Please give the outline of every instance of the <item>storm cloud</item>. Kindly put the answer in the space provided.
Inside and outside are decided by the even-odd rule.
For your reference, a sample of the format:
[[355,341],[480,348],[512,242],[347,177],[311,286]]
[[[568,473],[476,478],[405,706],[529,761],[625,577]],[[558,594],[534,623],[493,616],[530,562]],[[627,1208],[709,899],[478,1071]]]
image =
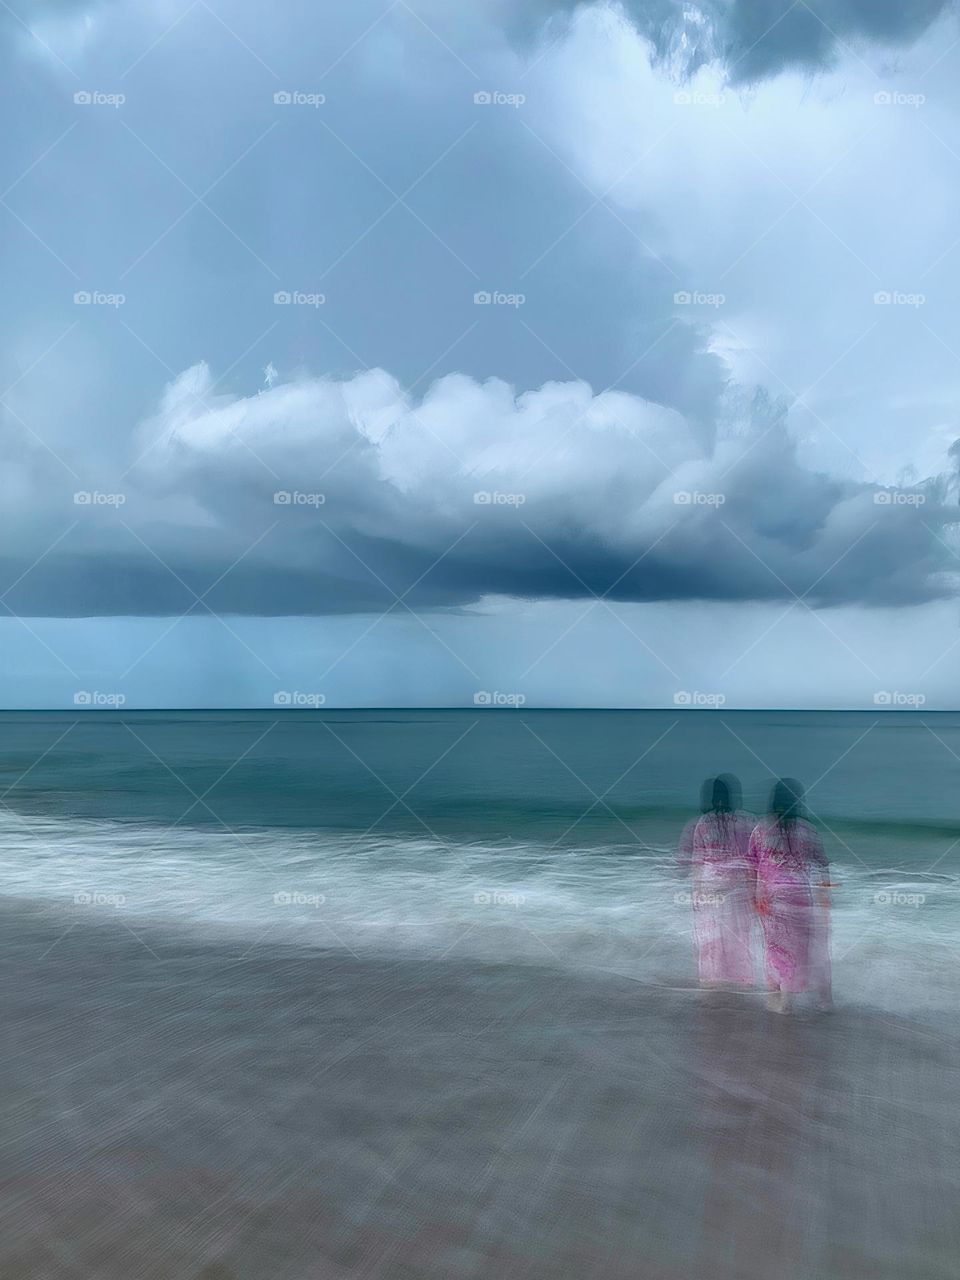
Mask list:
[[[757,0],[604,4],[356,0],[349,6],[290,0],[280,16],[255,3],[54,0],[1,20],[4,100],[24,125],[7,136],[5,291],[0,299],[0,585],[13,701],[84,688],[125,688],[144,703],[255,702],[303,683],[322,651],[349,701],[455,700],[540,660],[537,697],[560,704],[581,697],[584,667],[602,667],[583,698],[653,700],[678,687],[711,688],[719,633],[743,682],[730,700],[788,702],[799,695],[760,670],[803,667],[808,701],[864,677],[868,689],[907,687],[899,654],[935,618],[929,668],[954,646],[957,490],[947,450],[959,434],[955,127],[960,105],[949,3]],[[646,642],[684,673],[662,689],[643,667]],[[470,663],[432,690],[449,646]],[[524,303],[477,305],[495,293]]]
[[625,392],[594,392],[583,382],[554,383],[520,394],[502,380],[447,375],[416,399],[381,369],[344,379],[302,378],[244,397],[215,395],[213,374],[202,363],[179,376],[167,389],[157,412],[138,431],[123,487],[60,494],[75,510],[70,534],[35,565],[7,562],[6,603],[20,614],[178,613],[198,611],[268,615],[316,614],[462,606],[491,595],[535,599],[770,601],[803,598],[809,605],[921,603],[952,591],[952,554],[943,532],[955,516],[942,481],[899,490],[839,480],[801,465],[779,409],[760,396],[708,452],[680,413]]
[[[831,68],[850,43],[866,41],[893,47],[907,45],[921,36],[942,14],[957,9],[953,0],[703,0],[699,4],[684,0],[623,0],[622,9],[651,46],[656,59],[681,75],[691,75],[710,63],[721,63],[731,84],[750,84],[792,68],[815,71]],[[551,22],[584,6],[577,0],[542,3],[538,12],[541,21]],[[536,28],[529,10],[524,20],[529,32]]]

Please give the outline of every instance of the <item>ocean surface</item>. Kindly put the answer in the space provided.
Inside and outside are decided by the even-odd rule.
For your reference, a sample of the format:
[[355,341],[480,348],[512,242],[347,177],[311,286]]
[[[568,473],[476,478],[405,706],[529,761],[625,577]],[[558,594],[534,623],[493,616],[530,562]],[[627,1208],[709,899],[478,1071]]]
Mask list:
[[178,925],[323,946],[420,948],[599,965],[666,982],[690,980],[689,909],[675,865],[676,837],[695,810],[702,777],[728,770],[742,778],[745,807],[760,814],[773,776],[799,777],[834,867],[833,926],[838,988],[854,996],[897,1008],[952,1000],[960,948],[960,714],[805,712],[537,711],[480,708],[442,711],[4,713],[0,718],[0,892],[60,907],[70,916],[160,917]]
[[[0,1059],[0,1276],[54,1280],[80,1277],[233,1280],[594,1277],[949,1280],[960,1246],[960,713],[621,711],[450,710],[0,713],[0,1013],[7,1049]],[[676,838],[696,809],[701,779],[723,770],[740,775],[746,808],[761,813],[774,776],[799,777],[832,864],[832,942],[836,1012],[778,1019],[753,995],[705,997],[695,983],[688,882],[676,865]]]

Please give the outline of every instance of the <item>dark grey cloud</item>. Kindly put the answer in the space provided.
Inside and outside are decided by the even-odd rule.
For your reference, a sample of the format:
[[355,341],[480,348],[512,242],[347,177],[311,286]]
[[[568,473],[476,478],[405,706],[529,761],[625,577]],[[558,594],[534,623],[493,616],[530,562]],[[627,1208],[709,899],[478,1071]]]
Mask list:
[[[7,554],[0,578],[8,609],[26,615],[178,614],[190,610],[276,615],[378,611],[387,607],[462,608],[491,593],[523,598],[785,600],[809,592],[810,603],[915,603],[947,593],[950,556],[939,537],[950,514],[930,489],[924,505],[875,502],[876,486],[835,479],[802,464],[776,413],[714,433],[726,372],[706,323],[677,322],[673,291],[688,284],[684,266],[649,251],[673,213],[656,188],[611,212],[555,153],[540,116],[474,104],[478,86],[517,88],[522,78],[498,27],[473,49],[449,7],[425,8],[439,40],[399,6],[385,17],[380,0],[339,7],[294,0],[280,24],[250,3],[233,7],[236,40],[198,7],[161,40],[150,10],[117,6],[91,36],[78,84],[127,89],[124,113],[75,110],[72,80],[55,64],[55,84],[31,89],[30,138],[12,146],[10,209],[37,229],[34,237],[15,225],[0,320],[11,335],[31,334],[7,383],[19,378],[0,440]],[[823,66],[837,49],[832,36],[908,40],[944,5],[826,4],[748,3],[632,3],[627,8],[661,61],[686,71],[720,57],[734,80],[771,75],[786,65]],[[130,438],[165,372],[192,366],[202,352],[233,386],[257,386],[265,363],[328,373],[284,382],[258,396],[221,396],[203,365],[176,380],[154,420]],[[71,305],[75,288],[124,289],[123,313]],[[326,92],[324,113],[275,106],[278,85]],[[324,290],[324,308],[274,307],[275,289]],[[475,290],[523,291],[523,308],[474,306]],[[124,492],[123,507],[74,506],[76,489]],[[323,507],[275,506],[276,491],[323,492]],[[0,93],[22,108],[23,83],[11,77]],[[353,374],[364,363],[386,365],[398,376]],[[619,390],[594,396],[575,376]],[[549,7],[527,10],[542,35]],[[214,183],[206,209],[190,202]],[[507,496],[478,504],[475,493]]]
[[[703,0],[698,4],[685,0],[623,0],[622,8],[640,33],[649,41],[658,60],[669,63],[678,73],[691,74],[710,61],[721,61],[732,83],[753,83],[792,67],[813,71],[832,67],[848,42],[868,41],[891,46],[910,44],[944,13],[957,9],[954,0]],[[526,11],[521,23],[530,36],[538,25],[582,7],[578,0],[547,0],[536,9]]]
[[738,0],[718,6],[718,29],[722,43],[722,54],[733,80],[747,83],[795,66],[814,70],[831,65],[846,41],[868,40],[891,45],[907,44],[918,38],[937,17],[955,5],[949,0],[798,0]]
[[943,534],[957,514],[943,481],[895,490],[833,478],[802,465],[778,408],[761,403],[753,418],[705,449],[696,428],[677,412],[624,392],[593,393],[584,383],[554,383],[521,395],[499,379],[481,383],[460,374],[440,379],[421,398],[409,397],[389,375],[377,370],[344,380],[308,379],[277,385],[253,397],[212,397],[212,374],[198,365],[169,386],[158,412],[139,432],[128,478],[116,492],[109,481],[78,505],[67,492],[45,493],[47,529],[70,517],[70,532],[40,556],[8,557],[0,572],[7,607],[20,615],[176,614],[192,612],[286,615],[461,607],[491,595],[528,599],[787,601],[803,596],[810,605],[915,604],[951,593],[954,560]]

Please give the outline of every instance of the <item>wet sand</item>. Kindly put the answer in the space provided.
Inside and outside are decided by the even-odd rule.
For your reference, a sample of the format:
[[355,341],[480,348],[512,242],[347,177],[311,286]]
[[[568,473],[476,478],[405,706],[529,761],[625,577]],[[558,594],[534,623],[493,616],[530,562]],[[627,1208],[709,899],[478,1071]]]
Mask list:
[[960,1040],[955,1025],[842,1007],[829,1017],[777,1018],[752,999],[663,990],[616,976],[423,956],[385,957],[202,938],[114,918],[8,901],[2,905],[2,1189],[0,1201],[0,1275],[4,1279],[329,1280],[464,1280],[468,1277],[767,1280],[955,1280],[960,1249]]

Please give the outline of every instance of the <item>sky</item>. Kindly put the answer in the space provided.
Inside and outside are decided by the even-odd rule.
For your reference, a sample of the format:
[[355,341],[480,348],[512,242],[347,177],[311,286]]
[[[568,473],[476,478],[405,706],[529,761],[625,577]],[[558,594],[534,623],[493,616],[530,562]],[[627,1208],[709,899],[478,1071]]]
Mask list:
[[493,0],[290,0],[278,7],[247,0],[14,0],[0,12],[4,108],[0,323],[0,705],[9,707],[360,706],[591,706],[941,708],[958,706],[958,393],[960,389],[960,23],[955,5],[937,0],[628,0],[623,4]]

